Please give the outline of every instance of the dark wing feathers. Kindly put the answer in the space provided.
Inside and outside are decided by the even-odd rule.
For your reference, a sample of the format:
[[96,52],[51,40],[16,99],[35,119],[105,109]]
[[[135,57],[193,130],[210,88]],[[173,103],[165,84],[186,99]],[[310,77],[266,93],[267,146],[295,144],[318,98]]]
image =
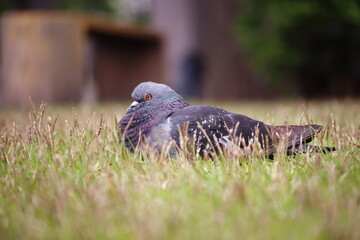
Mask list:
[[208,106],[190,106],[173,113],[169,116],[172,122],[171,137],[179,144],[179,127],[187,126],[187,133],[190,137],[195,135],[195,140],[202,153],[209,145],[216,146],[216,141],[226,136],[230,136],[242,137],[246,146],[251,139],[257,138],[267,154],[272,155],[276,152],[276,147],[281,141],[285,141],[288,152],[298,148],[304,144],[310,142],[321,129],[321,125],[309,125],[299,126],[295,125],[279,126],[275,126],[267,125],[260,121],[255,120],[243,115],[231,113],[225,110],[219,108]]
[[267,127],[263,122],[257,121],[243,115],[231,113],[219,108],[208,106],[190,106],[172,113],[170,117],[172,124],[171,135],[173,139],[179,143],[179,125],[181,129],[187,123],[187,135],[192,136],[196,134],[195,139],[196,143],[200,149],[200,153],[210,146],[215,147],[217,146],[217,140],[229,135],[234,136],[241,137],[247,146],[250,139],[254,138],[257,130],[262,137],[259,138],[260,143],[265,147],[262,140],[266,137],[270,137],[269,131]]

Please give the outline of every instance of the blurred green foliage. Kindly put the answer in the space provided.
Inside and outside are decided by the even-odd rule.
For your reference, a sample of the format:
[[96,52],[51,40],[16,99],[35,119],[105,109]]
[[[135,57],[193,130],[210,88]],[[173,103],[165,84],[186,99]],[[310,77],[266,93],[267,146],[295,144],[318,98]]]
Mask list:
[[6,0],[0,0],[0,14],[4,12],[4,11],[8,9],[8,5]]
[[84,12],[101,13],[105,15],[109,15],[110,16],[114,14],[115,10],[112,6],[111,3],[112,0],[0,0],[0,13],[8,10],[12,10],[37,9],[52,9],[54,8],[66,10],[71,10]]
[[[356,0],[325,0],[319,1],[309,0],[295,1],[273,0],[238,0],[241,8],[236,25],[236,33],[242,47],[246,49],[251,57],[252,65],[257,72],[275,86],[280,86],[291,79],[296,81],[303,95],[311,97],[323,90],[332,91],[331,86],[336,85],[336,81],[344,80],[346,83],[343,89],[337,90],[346,94],[352,94],[354,90],[351,86],[359,85],[360,73],[359,69],[360,59],[360,2]],[[311,90],[308,84],[312,84]]]
[[113,15],[115,10],[111,5],[110,2],[112,0],[59,0],[59,8],[67,10],[71,10],[96,13],[101,13],[107,15]]

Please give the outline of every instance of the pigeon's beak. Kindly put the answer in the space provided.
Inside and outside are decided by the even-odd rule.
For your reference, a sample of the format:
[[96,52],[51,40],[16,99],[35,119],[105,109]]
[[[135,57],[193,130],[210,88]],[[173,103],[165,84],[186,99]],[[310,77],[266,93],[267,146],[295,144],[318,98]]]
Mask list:
[[134,101],[127,110],[126,113],[127,114],[133,111],[136,106],[139,102],[135,101]]

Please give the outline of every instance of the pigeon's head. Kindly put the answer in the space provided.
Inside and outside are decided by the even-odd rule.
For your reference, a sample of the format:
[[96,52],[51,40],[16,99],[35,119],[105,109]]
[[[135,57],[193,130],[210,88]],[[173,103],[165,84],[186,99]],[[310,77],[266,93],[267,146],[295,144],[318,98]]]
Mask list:
[[135,111],[142,108],[147,107],[154,107],[159,106],[164,103],[169,103],[179,101],[184,101],[182,97],[169,87],[167,85],[153,82],[143,82],[138,85],[132,92],[131,96],[134,102],[129,107],[126,112],[127,114]]

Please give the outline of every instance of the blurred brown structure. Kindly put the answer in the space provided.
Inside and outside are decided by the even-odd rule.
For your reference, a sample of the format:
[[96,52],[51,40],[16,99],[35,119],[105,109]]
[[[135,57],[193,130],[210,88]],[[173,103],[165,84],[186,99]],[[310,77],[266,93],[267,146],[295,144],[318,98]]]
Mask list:
[[57,12],[14,12],[5,14],[2,19],[1,46],[1,93],[4,104],[19,105],[28,104],[29,95],[35,102],[45,101],[49,102],[107,100],[129,98],[129,93],[137,82],[152,80],[157,81],[163,81],[163,63],[162,59],[163,41],[158,34],[142,28],[127,25],[123,25],[103,19]]
[[[97,100],[128,99],[133,87],[140,81],[158,81],[167,83],[185,97],[199,97],[207,99],[250,99],[269,98],[277,95],[249,66],[249,59],[239,45],[234,33],[233,25],[241,9],[237,0],[220,1],[214,0],[149,0],[150,26],[156,32],[137,27],[121,25],[113,21],[67,13],[50,11],[16,12],[4,14],[2,21],[0,98],[4,104],[28,104],[29,95],[36,102],[44,101],[48,102],[79,101],[92,102]],[[45,0],[38,1],[29,0],[25,8],[55,8],[54,4],[48,5]]]

